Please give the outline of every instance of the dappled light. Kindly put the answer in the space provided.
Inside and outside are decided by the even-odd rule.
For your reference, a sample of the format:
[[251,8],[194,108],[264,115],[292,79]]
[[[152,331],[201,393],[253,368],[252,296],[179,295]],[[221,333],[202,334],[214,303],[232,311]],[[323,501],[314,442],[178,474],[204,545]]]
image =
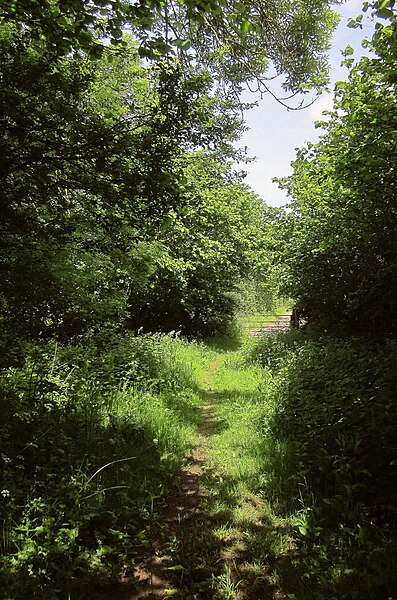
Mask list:
[[[247,89],[268,94],[283,106],[300,110],[328,85],[327,57],[330,35],[338,20],[328,0],[164,0],[42,0],[0,1],[0,501],[0,597],[11,600],[397,600],[397,168],[397,11],[393,0],[370,0],[362,8],[374,22],[371,39],[363,40],[366,52],[356,61],[352,45],[342,51],[347,80],[337,82],[319,141],[298,149],[290,174],[277,182],[291,198],[286,208],[271,208],[245,182],[250,150],[238,148],[245,126]],[[269,82],[280,75],[285,96],[276,98]],[[347,26],[362,30],[364,17],[358,14]]]

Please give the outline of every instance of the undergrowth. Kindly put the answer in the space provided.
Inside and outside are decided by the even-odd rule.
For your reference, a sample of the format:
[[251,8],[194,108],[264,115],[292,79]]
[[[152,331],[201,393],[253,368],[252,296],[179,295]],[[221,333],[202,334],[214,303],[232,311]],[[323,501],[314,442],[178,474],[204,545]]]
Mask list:
[[382,345],[364,345],[361,340],[345,340],[314,336],[309,333],[291,332],[256,339],[245,351],[246,359],[265,368],[265,393],[267,410],[262,422],[263,450],[263,493],[270,502],[275,513],[281,516],[294,532],[295,549],[276,563],[275,573],[298,599],[395,598],[397,587],[396,500],[397,432],[397,348],[394,340]]
[[113,338],[77,346],[62,347],[53,343],[28,348],[24,363],[17,367],[4,369],[0,377],[1,491],[1,589],[6,599],[68,597],[69,592],[77,599],[84,582],[105,582],[127,574],[133,567],[134,547],[146,541],[142,538],[148,520],[181,467],[192,441],[200,400],[195,389],[189,347],[182,341],[169,336],[146,336]]
[[150,524],[161,514],[161,506],[196,440],[201,407],[207,406],[206,464],[201,481],[207,490],[202,506],[179,538],[167,541],[179,597],[266,600],[283,596],[292,600],[396,599],[397,579],[396,509],[397,427],[397,345],[392,341],[379,345],[327,337],[305,330],[262,336],[247,342],[234,327],[227,340],[217,339],[206,345],[186,342],[172,336],[148,335],[118,339],[109,337],[65,348],[52,343],[27,348],[25,363],[2,371],[0,382],[0,403],[2,483],[1,589],[6,600],[85,598],[87,586],[100,585],[131,575],[138,549],[149,545]]

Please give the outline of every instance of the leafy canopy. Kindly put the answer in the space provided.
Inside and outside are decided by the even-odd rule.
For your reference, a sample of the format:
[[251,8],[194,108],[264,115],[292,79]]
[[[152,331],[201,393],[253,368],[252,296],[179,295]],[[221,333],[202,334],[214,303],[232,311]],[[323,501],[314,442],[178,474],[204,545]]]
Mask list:
[[313,86],[317,89],[324,84],[327,70],[326,52],[330,35],[337,22],[337,16],[330,10],[330,0],[232,0],[211,0],[204,2],[200,0],[143,0],[136,2],[121,0],[1,0],[0,5],[0,17],[15,24],[27,35],[37,42],[45,44],[47,50],[60,55],[81,49],[95,57],[102,53],[107,40],[116,45],[122,43],[123,31],[129,29],[139,41],[141,56],[152,58],[167,55],[175,55],[211,68],[218,79],[237,86],[246,81],[257,81],[262,88],[266,89],[268,68],[271,63],[277,74],[286,73],[285,87],[294,91]]
[[[237,186],[238,178],[221,165],[236,156],[232,144],[243,128],[235,103],[212,94],[213,81],[207,71],[185,67],[167,60],[143,68],[133,40],[126,38],[124,52],[110,46],[95,63],[80,53],[55,60],[38,46],[20,43],[24,35],[11,24],[0,25],[0,49],[2,84],[1,113],[2,210],[0,219],[1,271],[0,293],[3,348],[13,339],[71,338],[104,326],[187,330],[200,333],[228,319],[234,307],[226,297],[247,262],[244,241],[246,218],[239,227],[228,230],[229,224],[246,210],[238,199],[243,194],[254,215],[256,200]],[[210,219],[224,223],[217,229],[207,229],[197,216]],[[174,312],[159,310],[172,301],[175,305]],[[206,294],[206,277],[213,282]]]
[[354,64],[349,48],[345,60],[350,68],[349,81],[336,84],[334,109],[322,125],[326,131],[318,144],[310,144],[298,153],[292,176],[283,183],[293,198],[291,205],[292,211],[282,229],[285,243],[279,254],[287,266],[285,284],[289,294],[294,297],[312,320],[323,323],[342,323],[345,328],[356,331],[365,331],[374,335],[388,335],[397,331],[397,287],[396,233],[397,229],[396,193],[397,131],[396,111],[397,101],[397,45],[396,40],[397,20],[393,11],[385,23],[378,22],[375,35],[370,45],[374,53]]

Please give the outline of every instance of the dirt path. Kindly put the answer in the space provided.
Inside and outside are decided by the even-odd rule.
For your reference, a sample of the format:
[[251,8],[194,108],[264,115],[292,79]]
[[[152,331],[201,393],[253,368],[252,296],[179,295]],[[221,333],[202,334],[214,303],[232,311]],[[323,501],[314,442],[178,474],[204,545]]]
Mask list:
[[206,495],[206,490],[199,482],[205,468],[205,449],[200,443],[193,452],[188,464],[183,470],[177,488],[170,496],[166,505],[157,517],[157,522],[153,523],[149,536],[151,544],[147,551],[146,555],[140,556],[134,571],[135,583],[138,590],[128,595],[129,600],[138,600],[146,598],[160,599],[176,595],[184,585],[184,567],[174,562],[172,545],[177,545],[186,535],[187,530],[191,527],[191,523],[201,509],[202,500]]
[[246,406],[246,415],[250,418],[249,407],[256,392],[248,374],[228,365],[232,353],[219,353],[209,366],[202,388],[202,404],[196,444],[178,482],[166,503],[157,514],[153,513],[152,523],[145,536],[145,543],[136,548],[134,573],[116,595],[112,594],[114,600],[133,600],[175,598],[182,600],[216,599],[235,600],[281,600],[287,597],[276,586],[270,575],[270,568],[265,559],[266,550],[264,546],[269,535],[270,526],[263,508],[263,499],[251,492],[249,486],[241,487],[244,477],[233,470],[238,461],[244,459],[244,433],[239,441],[227,422],[241,406]]
[[[222,357],[218,357],[209,367],[203,392],[204,400],[201,410],[201,416],[198,428],[197,443],[182,472],[177,486],[170,495],[166,504],[154,521],[148,535],[150,545],[137,550],[137,562],[134,571],[134,581],[127,584],[122,598],[126,600],[157,599],[170,597],[187,598],[193,597],[185,589],[185,569],[182,564],[175,564],[175,548],[190,536],[196,528],[197,521],[203,519],[202,508],[203,499],[207,496],[208,491],[203,483],[203,475],[208,468],[206,464],[208,438],[217,430],[217,421],[214,417],[214,394],[211,390],[211,379]],[[132,587],[138,588],[132,591]]]

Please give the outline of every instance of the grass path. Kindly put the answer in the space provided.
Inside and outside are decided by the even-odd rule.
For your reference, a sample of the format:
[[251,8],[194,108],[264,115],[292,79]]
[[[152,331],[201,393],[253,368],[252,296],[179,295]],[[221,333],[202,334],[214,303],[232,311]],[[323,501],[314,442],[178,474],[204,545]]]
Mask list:
[[277,523],[260,492],[263,467],[260,427],[263,416],[263,404],[261,400],[261,383],[263,375],[258,368],[242,366],[239,351],[218,351],[202,347],[197,379],[201,403],[197,432],[191,455],[175,489],[168,499],[167,505],[154,515],[144,551],[138,552],[135,573],[138,590],[122,597],[131,600],[155,598],[250,600],[280,600],[287,597],[278,587],[270,562],[276,546],[285,545],[282,523]]

